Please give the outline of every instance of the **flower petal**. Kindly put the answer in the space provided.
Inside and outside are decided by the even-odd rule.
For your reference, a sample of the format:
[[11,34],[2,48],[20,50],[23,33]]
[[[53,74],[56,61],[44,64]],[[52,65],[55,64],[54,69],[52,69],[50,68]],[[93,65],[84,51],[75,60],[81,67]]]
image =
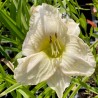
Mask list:
[[69,86],[71,79],[72,78],[68,77],[62,73],[60,69],[58,69],[53,76],[49,78],[47,82],[50,87],[54,90],[55,90],[59,98],[62,98],[63,94],[63,93],[66,87],[67,88]]
[[79,24],[73,21],[75,20],[71,19],[68,19],[66,23],[67,29],[68,27],[68,32],[66,33],[71,34],[77,36],[79,36],[80,32]]
[[55,32],[58,36],[59,37],[63,40],[64,39],[63,43],[65,41],[65,37],[68,35],[66,35],[67,29],[66,25],[62,22],[60,17],[59,16],[60,13],[59,13],[58,9],[50,5],[46,4],[42,4],[41,6],[36,6],[38,7],[33,8],[32,14],[30,20],[30,27],[26,37],[24,41],[22,50],[23,54],[23,55],[27,56],[36,52],[39,52],[40,50],[39,51],[40,47],[39,49],[40,43],[41,43],[43,39],[50,38],[51,35],[55,35]]
[[55,70],[55,66],[54,65],[56,64],[52,63],[51,62],[47,56],[42,52],[39,53],[35,54],[34,54],[24,58],[18,59],[18,61],[19,65],[17,67],[14,72],[14,78],[19,82],[23,84],[30,85],[35,85],[39,83],[40,82],[47,80],[50,76],[54,74]]
[[74,76],[74,75],[89,76],[92,74],[93,74],[93,73],[95,69],[95,64],[96,66],[95,60],[92,53],[91,52],[89,46],[86,44],[79,38],[75,36],[70,35],[72,36],[70,36],[70,40],[69,42],[66,46],[66,50],[64,54],[63,55],[62,59],[61,68],[63,72],[63,73]]

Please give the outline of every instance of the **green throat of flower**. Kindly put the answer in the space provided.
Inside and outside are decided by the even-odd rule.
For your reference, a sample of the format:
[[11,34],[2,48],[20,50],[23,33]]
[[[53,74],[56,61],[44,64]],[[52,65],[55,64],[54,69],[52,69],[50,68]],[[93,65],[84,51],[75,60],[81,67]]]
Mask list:
[[60,39],[58,39],[56,32],[54,35],[43,38],[43,40],[41,42],[40,46],[40,50],[45,52],[47,55],[48,56],[51,58],[56,58],[61,56],[64,50],[64,46],[62,42],[61,43]]

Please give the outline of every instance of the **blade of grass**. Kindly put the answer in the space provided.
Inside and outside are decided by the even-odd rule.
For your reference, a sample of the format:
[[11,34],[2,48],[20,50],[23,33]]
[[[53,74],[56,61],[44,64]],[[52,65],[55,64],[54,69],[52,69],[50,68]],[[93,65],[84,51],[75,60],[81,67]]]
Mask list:
[[5,6],[6,2],[7,4],[9,0],[5,0],[5,2],[2,2],[2,6],[1,4],[0,9],[1,9]]
[[16,90],[17,96],[16,98],[23,98],[21,94]]
[[6,75],[5,71],[0,63],[0,71],[3,77],[7,76]]
[[29,95],[26,94],[26,92],[20,89],[16,90],[25,97],[22,98],[30,98]]
[[6,87],[6,83],[2,83],[1,85],[0,83],[0,92],[2,92]]
[[8,38],[4,36],[0,36],[1,42],[2,43],[9,43],[10,42],[14,44],[18,45],[18,42],[10,38]]
[[[74,98],[74,97],[78,91],[82,86],[80,83],[77,82],[79,81],[74,81],[74,85],[78,84],[78,86],[76,87],[75,88],[73,92],[72,93],[69,98]],[[84,82],[85,83],[88,79],[88,77],[84,77],[82,80],[82,82]]]
[[18,39],[23,40],[24,38],[24,36],[22,32],[21,33],[21,29],[20,31],[19,29],[14,21],[2,10],[0,10],[0,21],[3,22],[6,27],[13,32],[14,35],[17,36]]
[[[39,98],[43,98],[44,96],[44,95],[48,94],[49,95],[48,93],[53,91],[52,90],[50,87],[48,87],[45,89],[46,90],[42,92],[38,97]],[[50,93],[50,95],[51,97],[52,93]]]
[[32,93],[36,93],[36,91],[37,91],[41,88],[46,85],[46,82],[42,82],[40,83],[34,87],[31,91]]
[[0,98],[1,97],[13,91],[22,86],[21,84],[15,83],[15,84],[11,86],[0,94]]
[[11,1],[13,2],[10,2],[9,8],[10,12],[10,16],[15,22],[16,20],[16,16],[17,10],[13,0]]
[[27,32],[28,30],[28,28],[29,28],[24,16],[23,15],[22,13],[21,18],[22,16],[21,20],[22,18],[21,22],[22,20],[22,24],[25,30],[23,30]]
[[20,89],[18,89],[16,90],[24,96],[24,98],[28,98],[33,97],[31,98],[36,98],[33,93],[30,92],[27,88],[23,87]]
[[23,7],[22,15],[24,15],[25,14],[24,18],[21,18],[23,19],[22,21],[24,21],[24,20],[25,17],[25,19],[26,23],[22,22],[25,27],[27,31],[27,28],[28,30],[30,16],[29,10],[29,8],[30,10],[29,5],[27,6],[28,3],[25,1],[24,0],[23,4],[22,8]]
[[23,0],[19,0],[18,3],[18,7],[16,17],[16,23],[19,28],[22,28],[21,24],[21,20],[22,10],[22,4]]
[[10,59],[9,55],[5,52],[2,46],[0,44],[0,51],[3,56],[7,59],[10,60]]

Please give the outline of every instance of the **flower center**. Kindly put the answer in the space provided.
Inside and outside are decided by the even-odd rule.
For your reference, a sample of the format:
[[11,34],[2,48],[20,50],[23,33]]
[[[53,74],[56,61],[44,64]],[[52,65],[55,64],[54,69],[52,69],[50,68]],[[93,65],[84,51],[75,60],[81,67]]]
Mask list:
[[48,56],[52,58],[56,58],[61,56],[64,50],[64,46],[62,42],[60,40],[57,35],[57,33],[54,34],[54,35],[46,37],[45,39],[44,37],[40,46],[40,50],[45,52]]

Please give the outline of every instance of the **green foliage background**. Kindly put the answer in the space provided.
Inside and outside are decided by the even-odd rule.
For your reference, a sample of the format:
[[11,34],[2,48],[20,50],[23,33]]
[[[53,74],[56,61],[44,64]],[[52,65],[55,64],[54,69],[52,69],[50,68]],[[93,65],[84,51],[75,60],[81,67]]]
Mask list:
[[[38,85],[34,86],[24,86],[20,84],[17,83],[13,77],[13,71],[14,69],[17,65],[17,59],[21,57],[22,57],[21,50],[23,41],[29,28],[29,22],[30,16],[29,12],[30,8],[32,5],[35,6],[39,5],[43,3],[47,3],[59,8],[61,13],[65,13],[65,12],[73,19],[77,22],[80,23],[81,32],[80,36],[90,47],[92,52],[93,52],[96,62],[96,70],[94,74],[90,77],[81,77],[73,78],[71,83],[64,93],[64,94],[63,98],[65,98],[68,96],[68,98],[74,98],[78,91],[81,87],[85,87],[87,89],[88,93],[93,93],[97,95],[93,98],[98,98],[98,74],[98,47],[98,40],[96,40],[92,45],[90,42],[92,37],[96,39],[98,38],[98,34],[94,33],[94,31],[98,31],[98,27],[91,27],[89,31],[87,31],[87,23],[86,18],[83,13],[80,13],[81,10],[90,10],[88,9],[84,9],[79,6],[77,2],[77,0],[0,0],[0,53],[1,57],[0,62],[0,97],[7,95],[11,95],[14,98],[37,98],[36,96],[37,94],[38,98],[48,98],[53,97],[51,98],[56,98],[56,93],[50,88],[49,88],[45,82],[39,83]],[[86,81],[89,81],[91,77],[96,85],[95,87],[90,86]],[[93,3],[89,5],[96,7],[98,12],[97,0],[93,0]],[[94,14],[97,19],[98,17],[98,13],[97,13],[95,14]],[[70,96],[69,96],[69,93],[71,90],[72,92]],[[90,34],[88,35],[87,33],[89,32]],[[84,35],[83,33],[84,31]]]

